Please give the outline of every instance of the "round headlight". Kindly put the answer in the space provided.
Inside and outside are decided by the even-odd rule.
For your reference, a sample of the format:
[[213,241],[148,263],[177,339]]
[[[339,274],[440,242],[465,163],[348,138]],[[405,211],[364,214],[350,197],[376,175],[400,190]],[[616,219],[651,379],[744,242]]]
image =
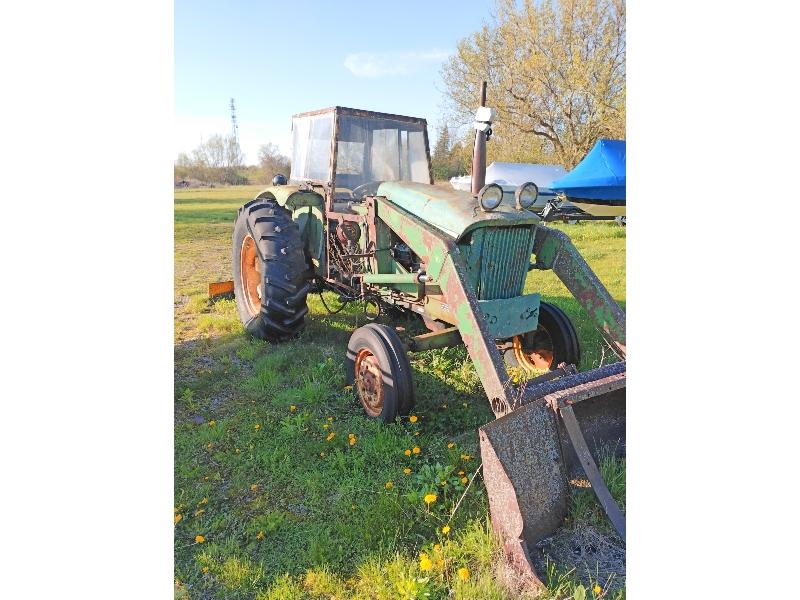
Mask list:
[[516,204],[518,209],[528,209],[534,205],[538,197],[538,188],[534,182],[526,182],[519,186],[515,192],[515,196]]
[[503,190],[499,185],[490,183],[484,186],[478,193],[478,200],[481,207],[484,211],[491,211],[496,209],[501,204],[503,196]]

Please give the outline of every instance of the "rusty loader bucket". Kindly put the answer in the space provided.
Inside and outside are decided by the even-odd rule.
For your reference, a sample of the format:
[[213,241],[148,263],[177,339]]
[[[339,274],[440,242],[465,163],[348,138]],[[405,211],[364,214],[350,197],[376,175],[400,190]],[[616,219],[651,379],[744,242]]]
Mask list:
[[487,490],[493,527],[500,536],[509,562],[523,575],[536,577],[530,553],[539,541],[556,532],[567,513],[570,479],[583,474],[589,481],[600,503],[620,537],[625,541],[625,520],[602,479],[597,464],[600,451],[610,448],[624,454],[625,444],[625,362],[621,362],[583,373],[565,367],[556,372],[560,377],[540,382],[534,380],[522,391],[518,404],[511,412],[480,428],[479,435],[484,480]]

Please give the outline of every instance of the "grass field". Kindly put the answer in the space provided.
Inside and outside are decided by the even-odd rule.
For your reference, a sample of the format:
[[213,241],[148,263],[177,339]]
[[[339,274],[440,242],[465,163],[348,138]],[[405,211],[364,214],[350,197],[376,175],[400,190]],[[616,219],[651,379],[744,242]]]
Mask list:
[[[431,351],[411,356],[418,401],[413,418],[389,427],[369,421],[344,385],[345,348],[351,331],[367,321],[353,304],[337,315],[327,315],[317,295],[309,296],[310,316],[302,336],[286,344],[274,345],[245,337],[232,300],[207,301],[207,283],[230,278],[232,228],[237,208],[257,193],[259,186],[175,191],[175,597],[284,599],[305,598],[516,598],[519,594],[507,577],[489,526],[486,492],[477,470],[480,464],[476,428],[494,417],[464,348]],[[563,226],[611,293],[625,307],[625,229],[611,223],[589,223],[577,226]],[[541,598],[624,598],[624,572],[613,578],[603,569],[569,568],[554,561],[548,565],[548,587]],[[582,345],[582,370],[610,361],[595,330],[565,288],[551,273],[533,272],[525,287],[564,309],[577,325]],[[576,488],[567,528],[607,536],[610,532],[591,493]],[[603,465],[614,496],[624,506],[624,463],[606,461]],[[453,506],[464,495],[455,515]]]

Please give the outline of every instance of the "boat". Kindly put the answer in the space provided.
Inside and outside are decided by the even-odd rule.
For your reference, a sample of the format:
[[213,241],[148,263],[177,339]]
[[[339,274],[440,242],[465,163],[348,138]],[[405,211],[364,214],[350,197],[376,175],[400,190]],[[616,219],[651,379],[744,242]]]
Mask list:
[[[538,197],[531,209],[535,212],[541,212],[549,201],[557,200],[556,193],[550,188],[553,181],[567,174],[566,168],[556,165],[529,163],[493,162],[486,169],[485,184],[495,183],[501,186],[504,195],[503,202],[515,205],[514,193],[518,186],[524,183],[531,182],[535,183],[539,191]],[[469,191],[471,187],[471,176],[466,176],[450,178],[451,185],[455,190]],[[568,208],[568,204],[563,208]]]
[[626,213],[626,140],[600,139],[578,165],[570,172],[551,183],[551,190],[564,196],[568,201],[588,214],[598,217],[624,217]]

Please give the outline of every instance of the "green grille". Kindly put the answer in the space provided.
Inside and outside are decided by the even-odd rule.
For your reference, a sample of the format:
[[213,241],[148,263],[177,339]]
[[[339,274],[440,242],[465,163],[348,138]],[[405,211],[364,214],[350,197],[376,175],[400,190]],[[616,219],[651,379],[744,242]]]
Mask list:
[[484,300],[504,299],[521,295],[530,264],[535,228],[530,225],[514,227],[483,227],[473,231],[468,238],[458,244],[467,264],[468,275],[479,299]]

